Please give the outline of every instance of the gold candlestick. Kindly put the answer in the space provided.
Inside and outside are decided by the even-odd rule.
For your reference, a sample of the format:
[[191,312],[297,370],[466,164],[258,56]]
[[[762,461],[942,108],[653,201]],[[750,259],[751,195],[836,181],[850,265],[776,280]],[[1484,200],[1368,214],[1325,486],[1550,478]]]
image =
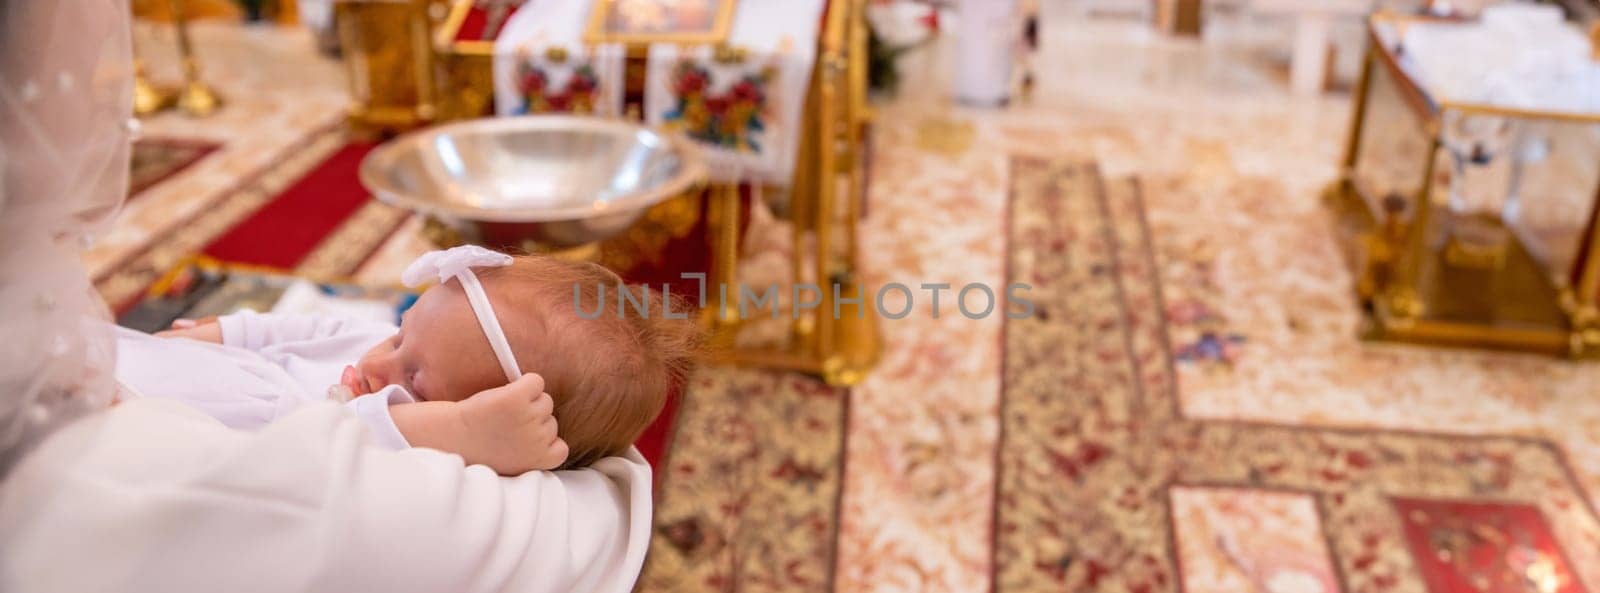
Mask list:
[[135,115],[141,117],[155,113],[171,106],[174,97],[170,91],[163,91],[149,82],[142,59],[134,59],[135,75],[133,90],[134,95],[133,106]]
[[222,101],[212,88],[200,79],[198,64],[193,54],[192,46],[187,28],[187,22],[182,5],[184,0],[169,0],[177,33],[180,53],[184,68],[184,86],[177,96],[177,106],[186,114],[193,117],[205,117],[215,112],[221,105]]
[[136,39],[132,45],[134,57],[133,107],[135,115],[142,117],[158,112],[171,106],[174,99],[174,93],[169,89],[161,89],[150,82],[144,62],[139,56],[138,45]]

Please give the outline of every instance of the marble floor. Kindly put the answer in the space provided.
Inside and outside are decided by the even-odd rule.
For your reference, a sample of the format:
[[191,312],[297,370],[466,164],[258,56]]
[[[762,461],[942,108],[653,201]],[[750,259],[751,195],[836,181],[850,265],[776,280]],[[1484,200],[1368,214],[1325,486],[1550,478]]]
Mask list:
[[[1137,20],[1086,16],[1079,3],[1045,2],[1036,90],[1005,110],[954,107],[944,92],[952,44],[939,43],[905,58],[906,92],[878,102],[869,215],[863,222],[866,283],[1006,283],[1007,209],[1015,156],[1092,162],[1106,179],[1127,180],[1141,187],[1160,289],[1148,306],[1164,315],[1179,415],[1187,419],[1305,427],[1533,438],[1556,444],[1590,501],[1568,501],[1591,514],[1600,492],[1600,366],[1527,356],[1372,345],[1354,339],[1357,311],[1317,194],[1332,179],[1349,116],[1348,94],[1308,98],[1289,95],[1283,66],[1288,48],[1280,23],[1239,18],[1218,23],[1203,40],[1164,38]],[[932,314],[921,300],[912,316],[882,324],[886,347],[880,367],[850,394],[837,548],[831,583],[837,592],[984,591],[995,587],[995,467],[1000,428],[1003,320]],[[170,113],[145,121],[145,135],[218,140],[223,147],[132,202],[114,233],[86,256],[95,271],[111,265],[281,154],[338,122],[345,98],[336,64],[313,56],[309,37],[293,31],[199,27],[198,43],[212,52],[207,72],[231,103],[214,119],[192,121]],[[1331,569],[1314,498],[1306,493],[1192,485],[1169,490],[1175,561],[1187,591],[1321,591],[1353,586]],[[427,245],[412,219],[356,273],[364,281],[385,281]],[[1593,528],[1555,525],[1585,588],[1600,591],[1597,557],[1572,555],[1599,549]],[[1279,580],[1258,568],[1290,556],[1313,559],[1307,567]],[[1360,590],[1425,590],[1413,574],[1389,588],[1363,581]],[[1221,350],[1196,347],[1207,339],[1226,342]],[[1256,530],[1276,538],[1245,537]]]
[[[125,206],[116,226],[85,255],[91,275],[99,276],[125,260],[152,240],[174,230],[174,226],[215,205],[230,191],[301,149],[315,133],[341,124],[348,100],[340,63],[317,57],[308,31],[264,26],[243,28],[234,24],[200,21],[191,28],[204,79],[213,85],[224,101],[224,107],[208,118],[193,119],[171,110],[141,120],[140,136],[149,139],[179,139],[216,142],[218,149],[177,174],[147,189]],[[182,80],[173,32],[168,24],[137,23],[134,39],[137,54],[146,61],[151,80],[159,86],[176,87]]]

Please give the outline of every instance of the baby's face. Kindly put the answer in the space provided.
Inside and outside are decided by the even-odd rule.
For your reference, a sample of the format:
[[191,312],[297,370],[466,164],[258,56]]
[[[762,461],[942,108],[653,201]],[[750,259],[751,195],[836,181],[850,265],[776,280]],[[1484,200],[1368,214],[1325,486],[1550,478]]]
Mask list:
[[[389,385],[400,385],[420,400],[458,401],[481,391],[506,384],[505,376],[461,289],[453,283],[434,287],[425,292],[403,317],[400,330],[395,336],[374,346],[351,369],[347,369],[342,383],[357,395],[371,393]],[[513,312],[496,305],[496,313],[504,324],[521,319]]]

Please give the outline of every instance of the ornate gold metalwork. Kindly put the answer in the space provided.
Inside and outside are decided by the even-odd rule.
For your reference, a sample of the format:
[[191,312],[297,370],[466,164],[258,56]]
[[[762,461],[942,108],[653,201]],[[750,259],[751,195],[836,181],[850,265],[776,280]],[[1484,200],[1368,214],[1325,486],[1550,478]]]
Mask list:
[[711,331],[711,345],[715,350],[732,350],[740,324],[736,295],[722,299],[720,287],[726,287],[730,294],[737,290],[737,262],[739,258],[739,225],[742,198],[738,184],[719,184],[711,187],[709,194],[711,200],[707,223],[712,268],[708,276],[708,293],[719,296],[708,297],[708,304],[701,312],[701,320]]
[[[869,294],[858,278],[859,245],[857,225],[865,192],[860,146],[871,114],[865,106],[865,2],[861,0],[835,0],[825,23],[801,129],[814,130],[801,139],[795,179],[786,208],[793,228],[795,250],[790,263],[794,282],[810,282],[823,287],[817,308],[793,313],[787,345],[773,349],[738,348],[721,351],[721,358],[736,364],[789,370],[819,375],[833,385],[849,385],[859,382],[876,365],[882,344],[874,308],[864,303],[837,302],[832,287],[837,286],[839,297],[852,298],[859,293]],[[716,227],[731,235],[736,231],[736,219],[728,216],[717,221]],[[706,314],[715,320],[738,316],[736,311],[717,311]],[[723,204],[737,204],[737,194],[729,190]],[[717,240],[721,250],[732,249],[727,243]],[[718,257],[732,266],[733,258]],[[731,269],[717,272],[731,277]],[[729,335],[724,324],[719,335]]]
[[617,270],[629,270],[644,266],[658,268],[665,264],[665,250],[672,241],[685,238],[699,223],[704,191],[696,188],[677,197],[663,201],[650,208],[643,217],[623,234],[602,243],[598,262],[608,267]]
[[434,121],[438,115],[436,97],[439,91],[434,78],[434,53],[430,43],[429,0],[391,0],[384,2],[335,2],[336,20],[353,97],[349,119],[358,128],[389,132],[402,131]]
[[[477,39],[457,40],[457,36],[475,4],[475,0],[455,0],[442,24],[437,30],[433,39],[436,81],[436,87],[445,91],[438,95],[437,115],[441,122],[490,115],[493,98],[492,63],[494,43],[493,39]],[[491,30],[486,26],[483,35],[489,35]]]
[[448,249],[464,244],[461,234],[457,229],[433,216],[427,214],[424,218],[422,231],[424,238],[438,247]]

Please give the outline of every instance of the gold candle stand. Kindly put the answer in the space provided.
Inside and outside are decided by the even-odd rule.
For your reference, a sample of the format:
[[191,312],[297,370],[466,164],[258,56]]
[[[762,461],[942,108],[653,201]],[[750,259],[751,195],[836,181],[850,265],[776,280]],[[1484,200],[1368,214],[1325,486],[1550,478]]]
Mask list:
[[179,109],[187,115],[194,117],[206,117],[215,112],[223,104],[220,96],[206,83],[201,79],[199,67],[194,53],[182,0],[169,0],[175,25],[180,55],[183,65],[184,85],[178,93],[176,102]]

